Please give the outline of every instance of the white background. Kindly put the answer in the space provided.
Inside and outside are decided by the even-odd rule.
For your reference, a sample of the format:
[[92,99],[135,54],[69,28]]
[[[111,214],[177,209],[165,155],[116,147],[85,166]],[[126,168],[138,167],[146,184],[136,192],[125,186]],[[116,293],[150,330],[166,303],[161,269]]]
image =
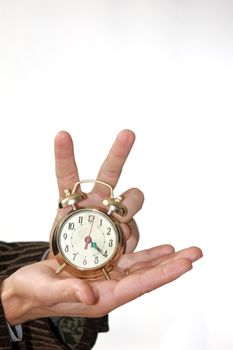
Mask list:
[[57,196],[54,172],[53,141],[55,134],[63,128],[73,135],[81,179],[95,177],[99,167],[117,134],[121,129],[130,128],[137,134],[137,140],[115,192],[119,194],[129,187],[139,187],[144,191],[146,199],[143,209],[136,217],[141,231],[139,249],[169,242],[179,249],[192,245],[201,246],[205,257],[194,265],[194,269],[180,279],[111,313],[110,320],[111,332],[100,335],[95,349],[198,350],[231,350],[233,346],[232,325],[232,237],[233,189],[232,86],[233,76],[232,23],[233,5],[231,1],[131,0],[86,1],[70,0],[23,1],[0,0],[0,112],[1,124],[0,143],[1,165],[1,222],[0,239],[9,241],[22,240],[47,240],[56,209]]

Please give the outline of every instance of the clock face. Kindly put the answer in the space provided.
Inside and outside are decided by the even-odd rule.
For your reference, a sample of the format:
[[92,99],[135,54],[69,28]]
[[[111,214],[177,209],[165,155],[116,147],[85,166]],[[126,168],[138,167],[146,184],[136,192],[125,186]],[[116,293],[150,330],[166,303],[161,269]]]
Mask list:
[[60,252],[68,263],[79,269],[97,269],[104,265],[115,256],[119,240],[117,227],[109,217],[104,213],[95,209],[80,209],[71,214],[63,223],[60,229],[58,239],[58,244]]

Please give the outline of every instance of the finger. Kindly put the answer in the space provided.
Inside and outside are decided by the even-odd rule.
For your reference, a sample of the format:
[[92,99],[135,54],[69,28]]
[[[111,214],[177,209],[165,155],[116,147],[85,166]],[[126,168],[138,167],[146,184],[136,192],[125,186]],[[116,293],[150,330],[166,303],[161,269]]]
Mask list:
[[47,300],[53,301],[53,303],[65,303],[80,302],[89,305],[93,304],[95,301],[95,296],[90,286],[83,282],[78,279],[71,279],[69,278],[68,282],[66,279],[57,281],[52,283],[50,287],[46,292]]
[[193,246],[182,250],[178,252],[177,251],[177,256],[184,258],[188,258],[192,262],[194,262],[201,258],[203,255],[203,254],[202,250],[198,247]]
[[126,216],[122,217],[121,216],[116,214],[117,218],[121,223],[122,228],[124,232],[126,241],[126,253],[134,251],[138,243],[139,239],[139,231],[136,223],[133,217],[142,207],[144,200],[144,194],[140,190],[136,188],[132,188],[123,193],[123,205],[127,208],[127,212]]
[[116,215],[119,221],[122,222],[126,223],[130,221],[137,212],[142,208],[144,201],[144,195],[142,191],[136,188],[132,188],[126,191],[121,195],[123,199],[121,204],[125,206],[127,210],[127,214],[124,216]]
[[122,269],[130,268],[130,266],[131,266],[138,263],[146,263],[151,262],[162,257],[166,257],[169,256],[174,253],[174,248],[170,245],[163,245],[155,247],[154,247],[150,249],[143,250],[135,253],[132,253],[124,254],[119,261],[118,266]]
[[[47,278],[40,279],[37,285],[32,286],[32,288],[35,288],[35,295],[38,296],[39,301],[42,295],[43,301],[49,304],[53,303],[76,302],[80,301],[87,304],[91,304],[94,300],[94,295],[92,290],[90,286],[82,280],[76,278],[72,278],[68,272],[64,271],[58,275],[55,272],[59,266],[58,262],[54,259],[50,260],[45,260],[34,265],[40,266],[40,271],[44,273]],[[46,301],[44,298],[46,292]],[[48,285],[50,286],[48,289]]]
[[[107,157],[103,163],[101,167],[97,176],[97,180],[105,182],[109,184],[113,187],[115,187],[118,181],[124,164],[129,154],[135,140],[135,134],[130,130],[122,130],[118,135]],[[103,186],[96,184],[93,189],[93,192],[100,192],[102,196],[110,192]]]
[[117,282],[118,281],[112,280],[104,280],[96,281],[93,280],[88,282],[90,283],[92,289],[95,296],[96,303],[91,304],[88,305],[72,302],[68,304],[64,303],[57,304],[53,309],[57,316],[61,315],[65,316],[76,317],[101,317],[107,314],[111,310],[110,308],[112,301],[114,297],[114,288]]
[[187,248],[172,254],[170,256],[166,257],[162,257],[155,262],[156,265],[160,265],[165,264],[171,261],[177,260],[181,258],[184,258],[189,259],[192,263],[199,259],[203,256],[201,249],[197,247],[189,247],[191,248]]
[[126,242],[125,253],[130,253],[134,251],[136,249],[139,239],[140,236],[138,227],[134,219],[131,219],[127,224],[123,223],[121,225],[124,235]]
[[128,275],[136,272],[140,274],[140,273],[144,273],[144,269],[147,269],[158,265],[154,263],[161,257],[164,258],[173,254],[174,250],[173,246],[168,245],[160,246],[132,254],[133,253],[125,254],[118,264],[110,274],[111,278],[119,280]]
[[71,137],[69,133],[65,131],[61,131],[56,135],[54,144],[55,158],[55,164],[57,180],[60,197],[64,197],[64,189],[68,188],[72,189],[74,185],[79,179],[78,171],[75,160],[73,142]]
[[164,253],[163,255],[161,251],[161,256],[153,257],[153,248],[152,250],[152,254],[147,254],[148,258],[144,258],[141,254],[141,259],[135,258],[136,254],[132,254],[134,257],[135,262],[134,263],[130,262],[126,268],[125,266],[123,271],[121,268],[121,272],[127,270],[127,275],[137,271],[137,273],[144,273],[144,268],[146,268],[155,267],[159,265],[161,266],[180,259],[188,259],[192,263],[196,261],[202,257],[202,252],[198,247],[194,247],[183,249],[183,250],[176,253],[175,254],[174,249],[173,247],[168,245],[166,245],[162,246],[165,251],[165,255]]
[[113,300],[115,308],[137,298],[138,297],[144,294],[160,287],[175,280],[176,279],[186,272],[192,269],[192,262],[188,259],[179,259],[161,266],[153,267],[155,268],[145,269],[144,273],[137,274],[137,273],[130,275],[120,280],[116,285],[114,291],[114,295],[115,299]]

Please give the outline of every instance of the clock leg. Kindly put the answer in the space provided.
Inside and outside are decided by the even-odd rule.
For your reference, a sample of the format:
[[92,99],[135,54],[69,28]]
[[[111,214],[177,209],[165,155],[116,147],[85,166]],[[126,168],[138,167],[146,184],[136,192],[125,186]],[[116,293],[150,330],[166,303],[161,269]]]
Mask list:
[[56,270],[56,274],[58,274],[65,268],[67,264],[65,263],[64,263]]
[[110,277],[106,270],[103,268],[102,271],[106,279],[109,280],[110,278]]

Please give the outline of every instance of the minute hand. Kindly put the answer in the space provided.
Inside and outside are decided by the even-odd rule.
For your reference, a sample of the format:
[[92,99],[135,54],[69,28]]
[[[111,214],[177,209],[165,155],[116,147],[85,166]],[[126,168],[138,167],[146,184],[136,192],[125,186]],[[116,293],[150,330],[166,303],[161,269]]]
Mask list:
[[92,246],[91,244],[92,248],[93,248],[100,252],[104,257],[107,257],[107,250],[104,252],[99,248],[95,242],[92,242]]

